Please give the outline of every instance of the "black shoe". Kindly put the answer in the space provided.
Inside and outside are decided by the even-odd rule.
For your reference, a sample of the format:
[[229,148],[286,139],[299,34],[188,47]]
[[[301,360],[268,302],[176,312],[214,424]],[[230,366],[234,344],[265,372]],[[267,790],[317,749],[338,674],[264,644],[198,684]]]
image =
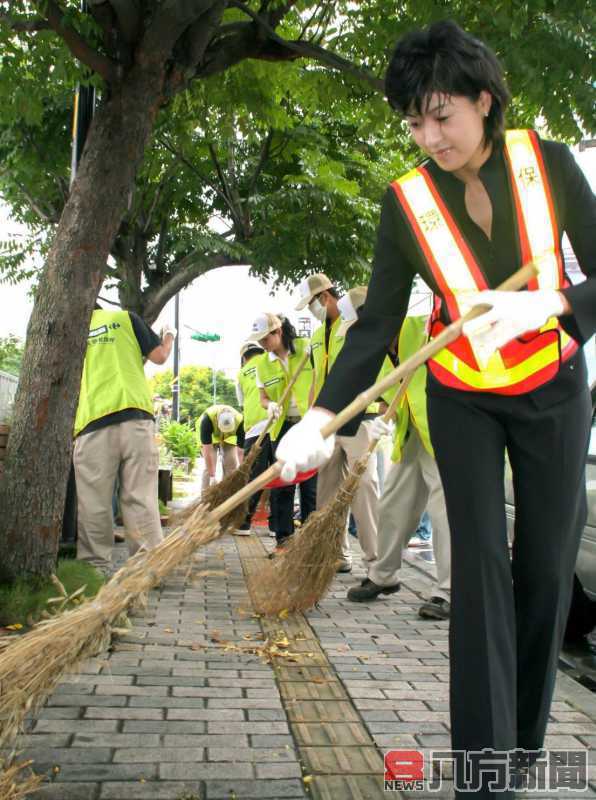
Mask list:
[[367,578],[362,582],[360,586],[352,587],[347,594],[347,599],[354,602],[365,602],[369,600],[375,599],[378,595],[383,594],[389,595],[399,591],[400,587],[399,583],[389,586],[379,586],[371,580]]
[[345,574],[351,573],[352,571],[352,565],[346,564],[342,562],[339,562],[339,564],[336,570],[336,573]]
[[430,598],[430,600],[422,605],[419,610],[419,616],[426,619],[445,620],[449,619],[450,615],[450,603],[444,598],[434,596]]

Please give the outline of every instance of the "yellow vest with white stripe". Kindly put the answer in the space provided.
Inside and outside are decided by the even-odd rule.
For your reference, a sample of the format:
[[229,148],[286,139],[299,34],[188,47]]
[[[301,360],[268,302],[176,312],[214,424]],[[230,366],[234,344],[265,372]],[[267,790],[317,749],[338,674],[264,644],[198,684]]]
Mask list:
[[[395,463],[401,460],[403,447],[409,426],[414,425],[427,452],[434,456],[429,430],[427,412],[426,390],[427,370],[423,364],[415,372],[409,384],[408,388],[397,409],[392,459]],[[427,316],[406,317],[400,332],[398,344],[398,356],[401,363],[418,351],[426,342],[427,338],[426,326]],[[388,399],[389,403],[399,388],[392,387]]]
[[[468,339],[462,336],[429,361],[429,368],[442,384],[466,391],[484,391],[513,395],[529,392],[549,381],[557,374],[560,364],[576,352],[578,345],[562,328],[557,318],[551,318],[538,330],[529,332],[508,343],[493,355],[485,368],[476,356]],[[445,302],[448,317],[452,322],[460,318],[462,303],[472,294],[489,288],[481,269],[445,203],[428,170],[423,166],[411,171],[391,185]],[[528,289],[561,289],[568,285],[563,268],[560,239],[550,184],[544,163],[539,139],[533,131],[515,130],[506,132],[504,152],[514,205],[522,264],[535,263],[539,275],[528,284]],[[431,339],[445,327],[439,316],[440,304],[435,306],[431,326]]]
[[88,424],[105,416],[130,408],[140,409],[153,415],[153,407],[148,384],[143,370],[143,357],[128,311],[109,311],[101,309],[93,311],[91,319],[74,428],[74,436],[78,435]]
[[260,403],[260,396],[259,389],[256,384],[256,369],[257,356],[254,356],[242,367],[238,374],[237,379],[242,391],[243,399],[243,407],[244,427],[246,433],[260,421],[267,419],[267,413]]
[[[268,352],[256,357],[258,377],[263,386],[268,398],[275,402],[279,402],[288,383],[289,377],[293,375],[297,366],[309,344],[307,340],[300,338],[294,339],[295,354],[288,354],[288,374],[278,358],[271,360]],[[313,376],[313,368],[309,357],[302,369],[291,392],[302,418],[308,409]],[[289,404],[289,397],[282,409],[279,419],[271,426],[269,433],[271,440],[275,441],[286,418]]]
[[[200,425],[202,420],[205,415],[209,418],[213,426],[212,439],[212,444],[216,445],[222,443],[230,445],[237,445],[237,437],[236,432],[243,420],[242,414],[230,406],[222,404],[223,405],[214,405],[206,409],[199,419],[197,425],[197,431],[200,431]],[[235,422],[235,428],[233,432],[225,434],[219,429],[217,420],[220,413],[225,410],[233,413]]]
[[314,364],[315,378],[315,388],[314,397],[318,397],[325,380],[343,346],[344,338],[338,336],[338,330],[342,322],[341,316],[332,322],[330,327],[328,347],[326,344],[326,333],[327,327],[325,322],[315,331],[310,340],[312,356]]

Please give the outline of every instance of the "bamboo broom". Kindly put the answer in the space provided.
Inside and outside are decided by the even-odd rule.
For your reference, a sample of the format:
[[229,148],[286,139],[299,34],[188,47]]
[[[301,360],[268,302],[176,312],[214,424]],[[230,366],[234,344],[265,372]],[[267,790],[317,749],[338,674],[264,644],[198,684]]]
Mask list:
[[[290,540],[280,555],[272,561],[268,561],[253,578],[253,591],[256,612],[268,615],[277,615],[284,610],[292,612],[308,610],[323,598],[331,585],[337,571],[337,565],[341,552],[341,544],[345,533],[349,509],[369,460],[378,443],[378,439],[373,439],[362,456],[341,483],[333,499],[322,508],[311,514],[305,524]],[[413,376],[412,372],[403,379],[383,418],[386,423],[392,420]]]
[[[219,520],[280,474],[281,464],[277,462],[210,513],[205,506],[198,506],[185,525],[175,529],[159,546],[147,551],[140,550],[105,584],[96,597],[57,617],[40,623],[30,632],[15,639],[0,640],[0,747],[9,745],[20,731],[26,715],[40,707],[63,675],[74,668],[84,659],[95,655],[108,644],[119,615],[141,599],[177,566],[188,563],[193,551],[221,536]],[[326,437],[338,430],[389,388],[415,369],[460,335],[463,319],[447,327],[440,335],[380,381],[359,395],[322,429]],[[526,284],[536,272],[533,266],[526,266],[512,276],[501,289],[517,289]],[[479,308],[474,317],[483,312]]]
[[[195,501],[172,517],[171,523],[175,526],[184,524],[200,505],[212,509],[218,507],[226,500],[234,495],[247,484],[252,468],[261,449],[262,443],[269,429],[275,420],[271,417],[240,466],[235,469],[218,483],[206,489]],[[239,527],[247,516],[249,497],[222,519],[220,523],[223,532]],[[297,365],[280,399],[280,406],[283,407],[288,399],[299,375],[310,357],[310,347],[306,347],[303,355]]]

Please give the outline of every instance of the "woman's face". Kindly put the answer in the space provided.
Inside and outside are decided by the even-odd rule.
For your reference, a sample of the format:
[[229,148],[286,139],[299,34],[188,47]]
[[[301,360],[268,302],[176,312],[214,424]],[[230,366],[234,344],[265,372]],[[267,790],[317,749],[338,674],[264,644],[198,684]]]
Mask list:
[[483,90],[476,102],[462,96],[446,96],[435,92],[431,95],[421,114],[412,109],[406,116],[412,137],[418,146],[445,171],[452,172],[468,167],[480,166],[486,153],[484,142],[484,124],[491,105],[491,94]]
[[260,342],[265,351],[277,353],[282,348],[282,342],[281,329],[278,328],[265,336]]

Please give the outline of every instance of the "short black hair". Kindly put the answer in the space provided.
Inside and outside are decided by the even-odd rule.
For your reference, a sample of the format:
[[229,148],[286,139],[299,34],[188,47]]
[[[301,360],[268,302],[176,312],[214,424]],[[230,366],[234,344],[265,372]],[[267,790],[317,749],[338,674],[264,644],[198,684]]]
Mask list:
[[249,361],[255,356],[263,354],[264,350],[260,347],[250,347],[243,353],[242,360],[242,366]]
[[475,102],[484,89],[492,95],[492,103],[488,116],[485,121],[485,143],[496,143],[502,141],[504,135],[505,113],[510,97],[504,78],[501,66],[495,54],[482,42],[463,30],[453,20],[444,20],[407,34],[398,41],[389,64],[385,78],[385,91],[390,106],[404,115],[413,109],[420,114],[434,92],[449,96],[463,96]]
[[296,352],[294,341],[297,337],[297,333],[296,330],[287,317],[281,314],[278,315],[282,322],[281,329],[282,343],[286,350],[293,354]]

